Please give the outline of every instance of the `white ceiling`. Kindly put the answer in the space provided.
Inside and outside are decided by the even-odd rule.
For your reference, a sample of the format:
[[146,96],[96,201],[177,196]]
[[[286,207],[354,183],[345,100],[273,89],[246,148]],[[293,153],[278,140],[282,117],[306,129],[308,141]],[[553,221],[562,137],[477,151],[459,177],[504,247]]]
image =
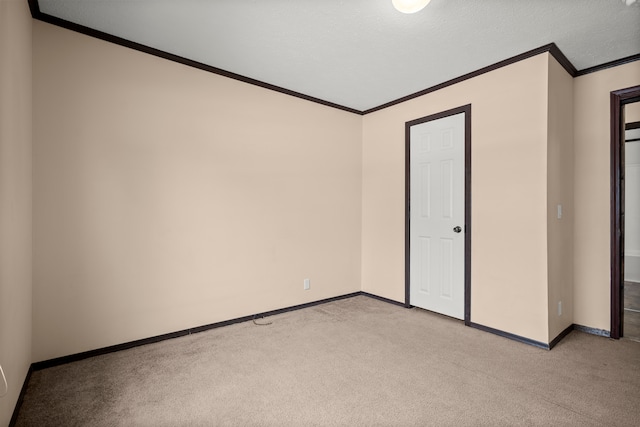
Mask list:
[[424,10],[412,15],[401,14],[392,7],[391,0],[39,0],[40,12],[234,73],[357,110],[364,111],[444,82],[527,51],[554,42],[578,70],[587,68],[640,53],[640,0],[628,6],[624,0],[433,0]]

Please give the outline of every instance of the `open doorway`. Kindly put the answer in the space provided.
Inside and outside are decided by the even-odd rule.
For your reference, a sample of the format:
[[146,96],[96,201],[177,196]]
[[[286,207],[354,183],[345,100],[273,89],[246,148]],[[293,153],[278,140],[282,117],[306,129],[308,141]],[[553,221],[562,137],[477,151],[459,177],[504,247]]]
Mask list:
[[625,106],[624,160],[625,202],[624,207],[624,258],[623,262],[624,268],[623,274],[624,282],[622,331],[625,338],[640,341],[640,102]]
[[[611,327],[610,334],[612,338],[634,337],[637,331],[640,336],[640,307],[635,308],[640,299],[639,287],[634,280],[635,258],[631,258],[637,253],[640,257],[640,231],[638,227],[640,212],[640,202],[636,199],[638,192],[635,186],[640,184],[640,152],[638,156],[638,171],[635,166],[636,160],[635,147],[627,146],[627,127],[633,128],[635,122],[640,122],[640,118],[635,118],[634,114],[640,114],[640,85],[629,88],[611,92]],[[635,132],[630,132],[631,141]],[[638,142],[630,141],[632,145]]]

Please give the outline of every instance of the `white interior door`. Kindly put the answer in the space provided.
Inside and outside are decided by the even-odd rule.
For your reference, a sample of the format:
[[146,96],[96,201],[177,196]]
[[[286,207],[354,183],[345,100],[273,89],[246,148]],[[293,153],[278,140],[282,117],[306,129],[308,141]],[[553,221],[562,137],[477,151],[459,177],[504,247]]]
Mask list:
[[465,114],[461,113],[411,126],[410,135],[410,304],[419,307],[459,319],[464,319],[464,303],[465,205]]

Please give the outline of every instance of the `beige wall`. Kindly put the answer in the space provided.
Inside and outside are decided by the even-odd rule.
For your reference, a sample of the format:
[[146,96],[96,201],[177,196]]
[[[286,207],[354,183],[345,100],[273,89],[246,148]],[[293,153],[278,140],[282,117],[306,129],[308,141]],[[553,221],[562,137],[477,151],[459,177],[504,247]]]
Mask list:
[[[31,54],[31,19],[26,0],[1,0],[0,5],[0,237],[0,361],[5,373],[9,388],[7,395],[0,399],[0,425],[8,425],[31,361],[32,292],[31,275],[32,262],[31,247],[31,131],[32,95],[31,72],[32,63]],[[4,384],[0,379],[0,394],[4,393]]]
[[472,107],[472,223],[471,321],[542,342],[548,342],[547,248],[546,229],[547,207],[547,81],[549,56],[545,53],[395,106],[366,115],[363,122],[362,265],[362,290],[398,301],[404,300],[404,125],[407,121],[470,103]]
[[[362,117],[235,81],[42,23],[34,22],[34,234],[34,361],[42,360],[344,294],[360,290],[361,147]],[[311,290],[303,291],[303,279],[311,278]]]
[[[573,323],[573,179],[573,79],[555,59],[550,58],[549,64],[548,109],[547,224],[548,256],[548,280],[549,340],[552,340]],[[558,218],[558,205],[561,205],[561,219]],[[561,302],[561,311],[557,306]]]
[[[472,108],[472,322],[546,343],[572,322],[608,330],[608,191],[608,142],[601,147],[603,133],[608,139],[608,91],[638,84],[639,62],[573,79],[546,53],[392,107],[361,117],[213,75],[38,22],[34,23],[34,199],[34,361],[46,359],[361,290],[399,301],[404,301],[404,122],[470,103]],[[302,279],[311,278],[311,291],[302,291]],[[563,203],[563,220],[556,220],[556,205]],[[557,301],[563,301],[563,316],[557,316]]]
[[574,323],[593,328],[610,331],[610,126],[610,92],[640,84],[640,60],[635,62],[574,78],[574,181],[575,185],[574,200],[575,205],[574,222]]

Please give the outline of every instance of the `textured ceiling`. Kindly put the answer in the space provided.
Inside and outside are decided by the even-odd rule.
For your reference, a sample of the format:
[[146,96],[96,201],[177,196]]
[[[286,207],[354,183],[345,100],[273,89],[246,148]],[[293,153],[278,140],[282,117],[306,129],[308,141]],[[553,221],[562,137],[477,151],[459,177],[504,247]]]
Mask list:
[[624,0],[434,0],[420,12],[410,15],[397,12],[389,0],[39,0],[40,12],[234,73],[357,110],[364,111],[455,78],[489,65],[550,43],[555,43],[578,70],[584,69],[640,53],[640,1],[628,6]]

